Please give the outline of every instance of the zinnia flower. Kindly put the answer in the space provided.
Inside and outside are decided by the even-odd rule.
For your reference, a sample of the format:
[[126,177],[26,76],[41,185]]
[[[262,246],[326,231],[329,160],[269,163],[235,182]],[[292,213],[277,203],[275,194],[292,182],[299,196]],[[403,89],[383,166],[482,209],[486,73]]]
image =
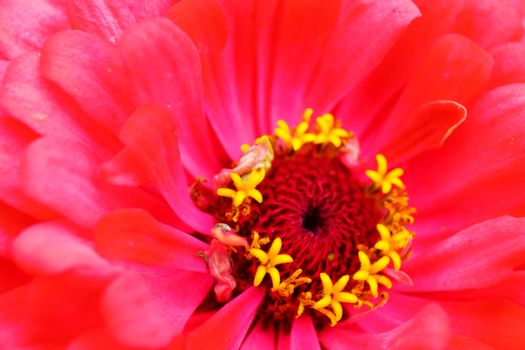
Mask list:
[[521,349],[525,347],[525,208],[524,161],[525,85],[524,6],[520,0],[377,0],[373,1],[315,0],[272,1],[210,0],[151,1],[143,2],[72,0],[21,0],[0,2],[0,176],[0,342],[5,349],[364,349]]

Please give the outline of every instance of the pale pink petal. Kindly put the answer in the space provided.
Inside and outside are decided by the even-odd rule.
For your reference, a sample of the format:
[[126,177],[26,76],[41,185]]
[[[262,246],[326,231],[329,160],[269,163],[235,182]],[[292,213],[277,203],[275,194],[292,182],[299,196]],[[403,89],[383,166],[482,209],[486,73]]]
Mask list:
[[95,227],[95,241],[97,251],[111,259],[117,259],[127,263],[134,262],[150,266],[165,266],[207,273],[207,269],[203,259],[196,257],[195,254],[200,251],[205,251],[209,248],[205,243],[193,237],[170,226],[160,223],[145,211],[137,209],[126,209],[113,212],[102,217]]
[[196,350],[211,347],[218,350],[237,349],[242,343],[253,321],[257,309],[264,296],[264,290],[257,288],[252,288],[245,291],[240,295],[223,306],[218,312],[199,327],[190,332],[188,336],[186,345],[188,350]]
[[78,31],[69,30],[53,35],[45,44],[41,52],[41,72],[44,77],[60,86],[77,104],[89,118],[91,122],[98,125],[110,135],[116,136],[132,109],[129,97],[129,85],[118,50],[114,46],[94,35]]
[[440,350],[445,348],[449,338],[449,321],[445,312],[436,304],[430,304],[424,308],[413,318],[388,332],[367,334],[365,333],[359,333],[351,329],[340,326],[326,331],[321,334],[321,341],[324,346],[331,350],[347,349],[354,347],[360,349],[404,349],[417,349]]
[[95,268],[103,270],[111,271],[112,269],[109,263],[95,252],[88,241],[80,237],[82,233],[73,226],[64,222],[47,222],[35,225],[25,230],[14,241],[12,247],[15,261],[25,270],[33,274],[48,275],[58,274],[76,268]]
[[112,336],[125,346],[136,347],[155,348],[167,346],[175,336],[181,332],[187,320],[200,303],[207,293],[211,284],[211,278],[206,274],[185,271],[169,270],[159,275],[159,271],[152,271],[150,275],[141,276],[135,273],[124,273],[111,284],[106,291],[102,301],[102,310],[108,329]]
[[26,150],[21,167],[21,185],[26,195],[30,196],[80,225],[92,227],[102,215],[114,209],[125,207],[140,207],[149,209],[153,213],[162,217],[167,217],[165,205],[156,197],[137,188],[119,188],[102,183],[97,177],[100,162],[100,158],[91,151],[81,144],[46,137],[33,142]]
[[112,42],[116,42],[125,30],[132,25],[145,19],[157,16],[163,14],[174,0],[135,1],[107,0],[72,0],[68,2],[68,11],[70,22],[73,28],[97,34]]
[[54,33],[68,28],[67,11],[65,1],[41,0],[18,0],[14,1],[2,1],[0,15],[0,56],[8,59],[12,59],[22,54],[40,49],[45,40]]
[[210,177],[220,169],[217,154],[209,128],[204,114],[201,69],[197,50],[187,35],[167,19],[152,19],[138,24],[125,33],[119,44],[125,66],[131,77],[131,86],[136,106],[148,103],[156,103],[164,105],[170,112],[177,127],[181,148],[181,159],[190,172],[195,176]]
[[317,333],[311,318],[308,316],[304,316],[297,319],[293,322],[290,338],[290,350],[321,350]]
[[274,332],[273,327],[264,327],[260,321],[249,333],[246,337],[241,347],[241,350],[275,350],[275,336]]
[[525,263],[525,257],[523,253],[525,249],[525,218],[502,217],[472,226],[442,241],[429,246],[423,247],[415,245],[415,254],[406,264],[404,268],[412,279],[414,284],[411,290],[426,291],[435,291],[458,290],[474,288],[481,288],[497,284],[509,276],[515,268]]
[[[156,185],[161,193],[180,219],[185,222],[194,229],[203,233],[209,233],[214,224],[212,217],[199,210],[191,200],[186,176],[179,157],[179,140],[177,136],[180,134],[170,113],[162,107],[154,105],[146,105],[136,111],[127,121],[120,134],[121,139],[138,161],[149,175],[150,182]],[[201,158],[201,154],[195,157]]]
[[84,143],[99,152],[109,149],[114,150],[118,146],[116,137],[109,135],[92,122],[74,103],[71,99],[53,84],[41,77],[40,70],[40,54],[32,53],[19,57],[10,63],[4,78],[4,83],[0,92],[0,105],[13,117],[27,125],[40,134],[53,136]]

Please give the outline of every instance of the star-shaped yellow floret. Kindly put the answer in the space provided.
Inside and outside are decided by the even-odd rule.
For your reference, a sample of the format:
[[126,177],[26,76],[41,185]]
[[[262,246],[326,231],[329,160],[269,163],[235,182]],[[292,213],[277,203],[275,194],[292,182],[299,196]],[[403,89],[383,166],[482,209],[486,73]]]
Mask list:
[[325,143],[332,143],[336,147],[340,147],[345,139],[351,138],[352,134],[342,128],[337,127],[335,124],[334,116],[328,113],[321,116],[316,119],[316,122],[319,132],[315,139],[314,143],[318,144]]
[[400,178],[404,173],[403,169],[399,168],[396,168],[388,172],[387,161],[384,155],[380,154],[376,154],[376,160],[378,164],[378,171],[371,170],[367,170],[366,175],[373,181],[375,188],[380,188],[384,194],[389,193],[394,185],[400,188],[405,188],[404,184]]
[[231,178],[236,188],[236,190],[228,188],[219,188],[216,193],[220,196],[231,198],[233,199],[233,203],[235,207],[239,207],[243,203],[246,198],[250,197],[254,199],[259,203],[262,203],[263,199],[262,195],[259,190],[256,189],[256,186],[260,184],[263,180],[265,176],[265,169],[257,169],[249,174],[242,177],[236,173],[231,172]]
[[328,274],[324,273],[319,274],[323,287],[322,298],[313,305],[313,308],[317,310],[322,310],[329,306],[332,308],[335,318],[332,322],[332,326],[342,318],[343,310],[341,303],[358,303],[358,297],[352,293],[343,291],[350,279],[349,275],[345,275],[338,279],[334,285]]
[[285,121],[281,119],[277,121],[277,127],[273,133],[284,142],[287,147],[292,147],[294,151],[299,150],[304,144],[315,141],[315,135],[308,132],[310,125],[310,121],[313,111],[311,108],[307,108],[303,114],[303,122],[300,123],[294,128],[293,133],[288,125]]
[[380,259],[371,264],[370,260],[367,254],[363,251],[359,251],[358,255],[361,265],[360,270],[353,274],[353,280],[366,281],[369,286],[371,294],[375,297],[379,296],[378,295],[378,283],[382,284],[388,288],[392,288],[392,282],[385,276],[377,273],[381,271],[390,263],[390,258],[386,256],[381,257]]
[[398,251],[405,247],[411,235],[408,230],[404,229],[397,233],[392,235],[390,231],[386,226],[382,224],[378,224],[377,229],[382,239],[375,244],[375,248],[381,251],[384,256],[388,256],[392,261],[395,269],[399,270],[401,266],[401,261]]
[[278,289],[280,282],[280,274],[276,266],[282,264],[293,262],[293,258],[289,255],[285,254],[279,254],[282,246],[282,241],[278,236],[272,243],[268,252],[262,250],[257,248],[248,249],[250,253],[259,260],[260,264],[257,269],[254,280],[254,286],[259,286],[263,280],[267,273],[270,275],[272,282],[273,289]]

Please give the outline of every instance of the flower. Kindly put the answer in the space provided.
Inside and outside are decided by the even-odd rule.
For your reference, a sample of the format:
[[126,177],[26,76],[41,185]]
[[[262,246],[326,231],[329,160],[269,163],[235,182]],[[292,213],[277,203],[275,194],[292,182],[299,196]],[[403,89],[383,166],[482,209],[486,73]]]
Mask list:
[[524,254],[524,163],[525,79],[522,2],[513,0],[455,1],[392,0],[360,1],[276,1],[198,0],[126,2],[23,0],[0,4],[0,143],[1,147],[0,236],[0,336],[4,347],[85,349],[316,348],[480,348],[519,349],[525,346]]

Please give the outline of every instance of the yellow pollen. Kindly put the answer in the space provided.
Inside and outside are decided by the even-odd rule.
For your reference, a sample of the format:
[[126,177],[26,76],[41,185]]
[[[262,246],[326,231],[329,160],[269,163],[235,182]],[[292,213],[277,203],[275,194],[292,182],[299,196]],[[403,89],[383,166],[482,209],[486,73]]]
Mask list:
[[254,286],[259,286],[267,274],[269,274],[272,281],[272,285],[274,289],[278,289],[280,284],[280,274],[276,266],[282,264],[293,262],[293,258],[289,255],[285,254],[279,254],[282,246],[282,241],[278,236],[272,243],[267,253],[259,248],[250,248],[249,253],[259,260],[260,264],[257,269],[254,280]]
[[344,141],[352,137],[352,134],[344,129],[339,127],[338,125],[334,125],[334,116],[331,114],[325,114],[315,119],[318,130],[318,133],[315,138],[314,143],[319,144],[332,143],[335,147],[339,148]]
[[334,319],[336,324],[342,318],[343,310],[341,303],[357,303],[358,299],[357,296],[349,292],[345,292],[343,291],[350,279],[349,275],[345,275],[338,279],[338,280],[334,285],[328,274],[324,273],[320,273],[320,278],[323,285],[323,289],[322,298],[313,305],[313,308],[319,311],[324,310],[329,306],[331,307],[334,318],[330,317],[333,326],[335,325],[333,321]]
[[381,154],[376,154],[376,160],[378,164],[378,171],[370,170],[366,170],[366,175],[373,181],[375,188],[380,188],[384,194],[389,193],[394,185],[402,189],[406,187],[400,178],[404,173],[403,169],[398,168],[388,171],[386,158]]
[[382,239],[375,244],[375,248],[381,251],[384,256],[388,256],[392,261],[395,269],[399,270],[401,266],[401,259],[398,253],[398,251],[404,248],[408,242],[411,237],[410,231],[403,229],[399,232],[392,235],[390,231],[386,226],[382,224],[378,224],[377,229]]
[[272,291],[277,292],[284,297],[288,297],[294,293],[295,288],[299,286],[304,284],[311,283],[311,279],[307,277],[299,277],[303,271],[302,269],[298,269],[289,277],[280,283],[277,288],[272,288]]
[[377,297],[378,295],[378,283],[382,284],[388,288],[392,288],[392,282],[386,276],[378,274],[381,271],[389,264],[390,260],[389,256],[383,256],[378,260],[371,264],[370,260],[367,254],[363,251],[359,251],[358,255],[361,265],[360,270],[353,274],[353,279],[359,281],[366,281],[369,286],[372,296]]
[[217,195],[233,199],[233,205],[238,208],[243,203],[246,198],[250,197],[254,199],[259,203],[262,203],[263,199],[262,194],[256,188],[264,179],[266,171],[263,169],[258,169],[242,177],[236,173],[231,172],[231,178],[236,188],[236,190],[228,188],[219,188],[217,191]]

